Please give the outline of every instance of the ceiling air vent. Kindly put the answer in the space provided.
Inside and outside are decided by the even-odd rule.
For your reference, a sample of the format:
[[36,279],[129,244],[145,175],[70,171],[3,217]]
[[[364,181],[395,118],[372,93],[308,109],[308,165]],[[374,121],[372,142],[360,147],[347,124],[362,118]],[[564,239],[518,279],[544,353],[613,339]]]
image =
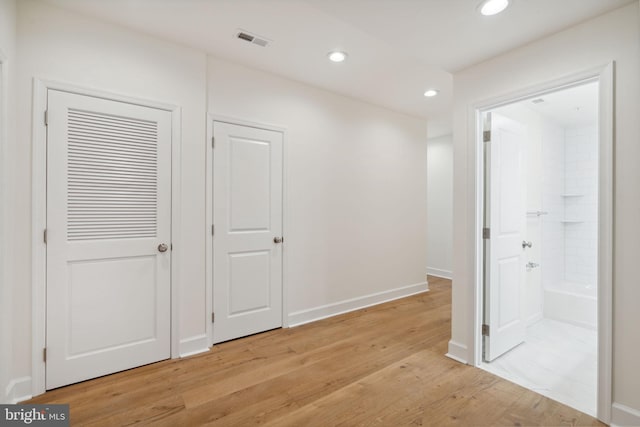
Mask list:
[[271,41],[263,37],[248,32],[244,30],[239,30],[236,34],[236,38],[240,39],[259,46],[264,47],[268,46]]

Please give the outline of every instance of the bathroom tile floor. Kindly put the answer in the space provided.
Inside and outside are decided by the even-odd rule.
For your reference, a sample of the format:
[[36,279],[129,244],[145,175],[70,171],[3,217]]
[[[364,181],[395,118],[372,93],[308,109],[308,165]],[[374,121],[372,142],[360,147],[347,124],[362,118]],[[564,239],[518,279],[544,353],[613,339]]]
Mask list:
[[485,370],[536,392],[593,416],[596,416],[597,388],[597,335],[596,331],[549,319],[543,319],[528,327],[526,341],[490,363],[482,363],[480,367]]

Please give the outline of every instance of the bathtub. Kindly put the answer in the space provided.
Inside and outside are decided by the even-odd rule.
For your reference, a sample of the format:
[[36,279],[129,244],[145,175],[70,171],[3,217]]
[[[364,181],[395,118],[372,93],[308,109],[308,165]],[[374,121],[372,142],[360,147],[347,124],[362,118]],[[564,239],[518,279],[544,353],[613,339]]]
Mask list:
[[552,286],[545,287],[544,292],[544,300],[543,304],[545,317],[573,324],[579,326],[595,330],[597,329],[597,286],[589,285],[564,281]]

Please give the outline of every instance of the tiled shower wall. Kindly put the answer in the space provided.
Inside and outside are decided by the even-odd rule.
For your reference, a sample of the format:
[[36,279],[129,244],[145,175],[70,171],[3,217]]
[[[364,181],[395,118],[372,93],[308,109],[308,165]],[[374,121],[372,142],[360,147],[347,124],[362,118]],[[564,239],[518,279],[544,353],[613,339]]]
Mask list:
[[597,248],[598,152],[598,131],[596,125],[574,129],[568,129],[565,133],[565,181],[564,186],[566,195],[564,199],[565,209],[565,219],[579,221],[574,223],[565,222],[565,280],[588,285],[595,285],[597,281]]
[[565,137],[563,128],[547,125],[543,131],[542,136],[542,208],[547,214],[542,217],[542,245],[544,249],[542,253],[542,281],[545,288],[550,286],[557,287],[563,280],[565,276],[565,227],[563,223],[564,215],[565,159]]
[[597,193],[598,161],[597,126],[584,127],[559,131],[553,128],[546,129],[542,138],[543,176],[542,200],[543,210],[549,213],[543,217],[543,241],[544,249],[542,257],[544,287],[561,287],[564,281],[596,286],[597,280]]

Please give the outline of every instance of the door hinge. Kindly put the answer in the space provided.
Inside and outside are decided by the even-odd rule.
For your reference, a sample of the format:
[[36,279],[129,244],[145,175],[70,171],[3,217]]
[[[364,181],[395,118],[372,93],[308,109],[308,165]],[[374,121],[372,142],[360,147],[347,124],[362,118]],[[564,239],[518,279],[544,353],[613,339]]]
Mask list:
[[490,142],[491,140],[491,131],[489,130],[485,131],[483,131],[483,142]]
[[43,233],[43,240],[46,245],[47,243],[47,229],[45,229]]
[[212,136],[211,141],[212,148],[215,148],[215,137],[213,137]]
[[47,360],[47,348],[45,348],[47,347],[43,348],[43,362],[46,362]]
[[489,325],[485,324],[483,324],[482,327],[482,336],[489,336],[490,334],[490,330]]
[[485,239],[490,239],[490,228],[486,228],[485,226],[482,231],[482,238]]
[[45,126],[48,126],[48,110],[45,110],[44,113],[44,122]]
[[212,312],[211,317],[211,322],[214,323],[215,321],[215,314],[216,313]]
[[212,236],[215,235],[215,227],[213,224],[211,227],[211,234]]

